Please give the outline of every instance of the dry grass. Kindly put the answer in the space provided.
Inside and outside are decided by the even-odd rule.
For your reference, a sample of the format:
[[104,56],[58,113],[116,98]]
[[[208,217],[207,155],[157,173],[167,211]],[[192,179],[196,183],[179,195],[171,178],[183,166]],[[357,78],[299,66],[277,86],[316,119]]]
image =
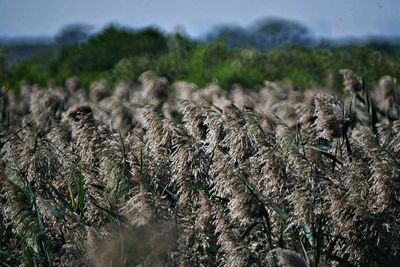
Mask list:
[[266,82],[263,89],[247,91],[238,85],[229,93],[214,85],[199,90],[195,85],[183,82],[170,86],[166,80],[149,71],[140,76],[141,87],[134,90],[127,84],[118,84],[114,91],[107,81],[95,82],[86,96],[76,77],[70,79],[66,86],[43,90],[25,85],[20,95],[10,94],[3,103],[0,185],[0,264],[11,266],[315,266],[395,266],[400,259],[400,159],[400,105],[395,80],[387,75],[376,85],[367,89],[360,77],[349,70],[343,70],[345,93],[340,95],[312,90],[299,91],[281,84]]

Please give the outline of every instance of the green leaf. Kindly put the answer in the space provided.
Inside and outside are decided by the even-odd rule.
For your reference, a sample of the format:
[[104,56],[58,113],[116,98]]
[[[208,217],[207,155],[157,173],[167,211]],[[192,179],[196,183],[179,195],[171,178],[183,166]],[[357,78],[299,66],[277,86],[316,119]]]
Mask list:
[[310,145],[306,145],[303,147],[308,148],[315,150],[319,152],[326,157],[341,165],[343,165],[341,161],[338,160],[336,156],[330,153],[325,150],[326,146],[318,146]]
[[76,212],[77,210],[77,203],[76,203],[74,194],[72,190],[72,186],[70,182],[68,182],[68,189],[69,193],[72,206],[73,210],[73,212]]
[[77,173],[78,178],[77,187],[78,196],[77,199],[77,208],[83,213],[84,206],[85,202],[85,192],[84,183],[84,179],[83,175],[80,170]]
[[255,222],[252,224],[242,233],[241,238],[244,238],[249,235],[252,230],[259,224],[261,223],[259,222]]
[[[43,265],[47,267],[51,267],[53,266],[52,262],[48,249],[47,243],[43,239],[39,241],[40,249],[42,255],[44,255],[45,263],[47,264]],[[43,261],[42,263],[44,263]]]
[[261,194],[257,189],[246,184],[249,189],[252,193],[256,195],[258,199],[259,199],[267,206],[273,209],[280,217],[283,221],[287,221],[288,220],[290,216],[282,209],[270,198]]
[[286,234],[290,229],[291,227],[296,225],[295,222],[291,222],[284,228],[283,233],[284,234]]
[[45,199],[44,199],[39,196],[38,197],[38,198],[48,210],[55,218],[60,220],[64,222],[66,222],[65,219],[58,209],[56,208],[49,202]]
[[[56,195],[56,197],[63,205],[69,212],[74,212],[74,208],[71,205],[65,198],[62,193],[58,190],[52,185],[50,183],[50,187],[55,195]],[[70,191],[70,183],[68,183],[68,188]],[[71,190],[70,193],[71,195]]]
[[23,251],[26,261],[27,261],[27,265],[30,267],[37,267],[38,265],[34,256],[29,248],[27,248]]
[[371,120],[371,127],[374,134],[376,135],[378,134],[378,130],[377,129],[376,124],[378,124],[377,108],[375,104],[372,99],[370,99],[369,112]]
[[310,262],[308,257],[307,252],[302,242],[301,241],[300,239],[299,242],[300,240],[300,244],[302,248],[303,254],[306,260],[307,264],[307,266],[310,266]]
[[311,246],[313,246],[313,236],[311,231],[309,227],[307,226],[309,225],[304,225],[303,228],[304,233],[307,239]]

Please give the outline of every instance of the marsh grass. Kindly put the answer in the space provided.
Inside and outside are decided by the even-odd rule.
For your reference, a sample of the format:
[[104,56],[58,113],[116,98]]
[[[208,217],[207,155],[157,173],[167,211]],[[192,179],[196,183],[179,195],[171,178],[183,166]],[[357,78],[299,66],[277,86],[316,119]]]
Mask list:
[[248,91],[237,85],[233,91],[223,91],[216,83],[202,89],[183,81],[172,86],[164,79],[149,71],[140,76],[141,87],[134,90],[127,84],[118,84],[114,91],[107,81],[94,82],[88,95],[80,91],[77,77],[69,79],[65,88],[39,89],[26,85],[20,96],[2,93],[2,156],[0,172],[0,264],[7,266],[307,266],[395,266],[399,260],[400,244],[399,208],[400,196],[400,139],[398,89],[393,78],[386,76],[376,85],[366,85],[361,77],[346,69],[341,71],[344,78],[344,95],[337,95],[312,89],[299,91],[285,85],[266,82],[263,89]]

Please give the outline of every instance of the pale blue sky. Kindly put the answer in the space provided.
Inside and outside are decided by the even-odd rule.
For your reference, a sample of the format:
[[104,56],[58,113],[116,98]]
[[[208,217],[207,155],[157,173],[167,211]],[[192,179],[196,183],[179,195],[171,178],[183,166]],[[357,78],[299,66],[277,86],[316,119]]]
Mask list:
[[231,23],[246,26],[258,19],[269,16],[276,17],[281,17],[297,21],[308,27],[316,36],[331,37],[361,37],[369,35],[400,36],[400,0],[253,0],[121,0],[0,0],[0,36],[6,37],[23,36],[53,35],[65,24],[80,22],[91,24],[98,29],[110,22],[114,22],[133,27],[139,27],[149,25],[157,25],[164,29],[169,31],[178,25],[182,25],[190,35],[197,36],[206,32],[214,24]]

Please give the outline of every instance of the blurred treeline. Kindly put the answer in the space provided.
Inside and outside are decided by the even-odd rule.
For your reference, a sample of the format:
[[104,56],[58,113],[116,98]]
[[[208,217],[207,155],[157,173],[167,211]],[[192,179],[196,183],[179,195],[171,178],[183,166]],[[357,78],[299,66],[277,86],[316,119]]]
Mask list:
[[111,25],[96,33],[90,33],[91,28],[83,24],[75,24],[64,27],[52,42],[33,47],[28,45],[22,46],[8,43],[0,47],[0,83],[9,88],[17,89],[21,80],[45,86],[49,83],[63,84],[67,78],[75,75],[79,77],[83,86],[87,88],[91,81],[104,78],[116,82],[121,80],[134,83],[142,72],[150,69],[172,81],[183,80],[193,82],[200,86],[215,82],[227,89],[235,83],[239,83],[246,87],[256,87],[262,84],[264,80],[287,80],[297,87],[326,86],[337,89],[341,84],[337,76],[339,68],[349,68],[363,76],[366,81],[375,81],[385,74],[400,78],[400,42],[377,39],[371,39],[364,42],[351,41],[323,40],[316,39],[303,25],[280,19],[264,19],[247,28],[230,25],[216,27],[201,40],[190,38],[182,29],[171,33],[166,33],[156,28],[133,29]]

